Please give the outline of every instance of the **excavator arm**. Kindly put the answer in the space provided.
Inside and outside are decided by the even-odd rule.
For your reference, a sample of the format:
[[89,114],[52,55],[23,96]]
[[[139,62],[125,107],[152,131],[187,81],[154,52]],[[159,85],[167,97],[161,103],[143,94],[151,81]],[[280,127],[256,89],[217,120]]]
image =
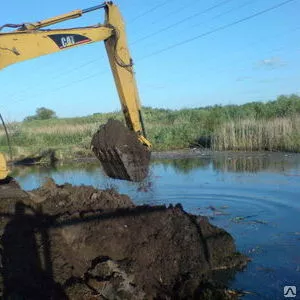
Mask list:
[[[1,31],[4,27],[14,28],[14,30],[7,32],[0,32],[0,70],[12,64],[20,62],[37,57],[65,50],[82,45],[100,41],[104,41],[110,64],[116,86],[120,100],[126,124],[129,129],[136,133],[140,142],[149,149],[152,145],[147,139],[141,113],[141,108],[135,76],[133,68],[133,63],[129,52],[126,35],[124,22],[118,7],[111,2],[105,2],[103,4],[83,10],[76,10],[69,13],[34,23],[12,24],[6,24],[0,28]],[[76,28],[62,29],[42,29],[48,26],[68,20],[80,17],[84,14],[99,9],[105,9],[105,21],[103,25],[99,25]],[[2,158],[0,155],[0,169],[1,165]]]

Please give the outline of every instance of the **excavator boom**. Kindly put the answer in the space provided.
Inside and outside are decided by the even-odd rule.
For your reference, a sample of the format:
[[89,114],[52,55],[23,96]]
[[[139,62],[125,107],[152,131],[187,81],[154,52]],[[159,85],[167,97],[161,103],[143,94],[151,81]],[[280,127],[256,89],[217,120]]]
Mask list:
[[[69,13],[58,16],[34,23],[25,23],[17,25],[11,24],[7,24],[0,27],[0,31],[5,27],[15,28],[8,32],[0,32],[0,70],[12,64],[20,62],[37,57],[69,49],[81,45],[100,41],[104,41],[110,64],[116,86],[120,100],[122,109],[127,127],[130,131],[134,132],[137,138],[143,146],[142,151],[149,151],[151,144],[146,137],[141,111],[141,107],[133,66],[133,62],[129,52],[126,35],[124,22],[118,7],[111,2],[105,2],[103,4],[82,10],[76,10]],[[105,8],[105,21],[103,25],[99,25],[76,28],[62,29],[41,29],[48,26],[79,17],[86,13]],[[92,149],[101,162],[105,159],[105,164],[112,164],[116,161],[115,157],[107,162],[107,157],[112,157],[111,155],[103,152],[110,150],[114,153],[120,153],[120,144],[118,143],[118,149],[113,149],[115,145],[110,145],[111,149],[103,148],[99,149],[99,143],[96,145],[92,143]],[[130,177],[119,176],[117,167],[115,174],[107,174],[112,177],[131,180]],[[135,156],[138,154],[135,148],[133,152],[127,151],[127,155]],[[119,162],[123,160],[121,153],[118,158]],[[125,170],[130,167],[131,162],[128,166],[124,165]],[[126,159],[128,163],[136,160]],[[142,178],[138,178],[134,181],[138,181]],[[130,149],[130,145],[125,146]]]

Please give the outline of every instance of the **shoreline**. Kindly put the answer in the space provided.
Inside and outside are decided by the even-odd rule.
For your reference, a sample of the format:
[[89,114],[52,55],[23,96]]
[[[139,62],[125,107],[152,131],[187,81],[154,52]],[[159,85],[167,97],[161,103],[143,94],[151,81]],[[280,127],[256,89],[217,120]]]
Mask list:
[[[244,157],[255,157],[278,156],[300,156],[299,152],[261,151],[218,151],[197,149],[183,149],[175,150],[159,151],[155,151],[151,152],[151,161],[169,159],[178,159],[201,158],[207,158],[225,156],[237,158]],[[59,158],[55,157],[55,162],[61,163],[80,162],[100,162],[95,156],[91,155],[83,156],[75,157]],[[47,164],[48,163],[20,163],[24,158],[22,159],[16,159],[12,161],[7,161],[8,166],[24,165],[26,166]],[[35,159],[30,157],[29,160]],[[25,160],[28,158],[26,156]]]

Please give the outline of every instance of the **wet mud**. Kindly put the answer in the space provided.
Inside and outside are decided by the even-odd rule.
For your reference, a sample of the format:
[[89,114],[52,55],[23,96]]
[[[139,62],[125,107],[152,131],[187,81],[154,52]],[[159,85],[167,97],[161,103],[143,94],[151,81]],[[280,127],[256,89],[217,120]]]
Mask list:
[[148,173],[151,153],[148,148],[139,141],[137,134],[123,125],[121,121],[110,119],[106,124],[102,125],[92,138],[91,145],[92,150],[101,163],[105,172],[109,177],[119,179],[137,182],[141,181],[147,177]]
[[58,186],[50,179],[40,188],[30,192],[24,192],[19,188],[17,183],[12,180],[0,186],[0,247],[1,265],[0,292],[4,299],[159,299],[237,299],[237,294],[229,290],[222,284],[214,280],[213,273],[219,270],[241,270],[247,263],[248,259],[236,251],[233,238],[225,231],[210,224],[207,218],[186,213],[179,204],[175,206],[136,206],[128,196],[119,194],[113,189],[99,190],[86,186],[74,186],[67,184]]

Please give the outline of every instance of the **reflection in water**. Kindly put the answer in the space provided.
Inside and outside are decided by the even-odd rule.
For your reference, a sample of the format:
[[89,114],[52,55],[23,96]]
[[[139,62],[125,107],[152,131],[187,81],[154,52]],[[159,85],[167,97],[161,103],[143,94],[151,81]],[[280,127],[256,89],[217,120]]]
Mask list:
[[[171,167],[179,173],[186,174],[194,170],[201,169],[206,169],[212,166],[213,170],[224,172],[253,173],[265,171],[274,172],[286,172],[300,166],[300,155],[296,154],[256,153],[217,153],[210,156],[194,158],[154,160],[152,162],[152,166],[161,165]],[[53,173],[60,172],[66,172],[83,170],[88,173],[93,173],[98,172],[101,167],[98,161],[92,160],[93,161],[81,162],[57,163],[55,167],[35,166],[28,167],[22,166],[14,167],[12,175],[13,177],[24,178],[31,174],[39,174],[50,177]]]
[[165,166],[170,166],[180,173],[184,174],[188,174],[191,171],[195,169],[203,168],[207,168],[210,164],[211,162],[211,158],[186,158],[180,159],[167,159],[161,160],[161,159],[153,161],[152,164],[161,164]]
[[56,172],[75,171],[82,169],[83,169],[88,172],[94,172],[95,170],[99,170],[101,167],[98,161],[94,160],[91,162],[92,161],[80,162],[58,162],[52,166],[41,165],[23,166],[14,166],[12,172],[12,177],[17,177],[22,178],[27,176],[30,174],[41,174],[46,176],[47,175],[52,176],[50,175]]
[[241,173],[245,172],[250,173],[254,173],[263,171],[282,172],[293,169],[300,165],[300,155],[294,154],[257,153],[224,153],[220,154],[216,153],[208,157],[189,158],[183,159],[177,159],[155,160],[152,164],[161,164],[170,166],[180,173],[187,174],[191,171],[199,168],[204,169],[211,165],[215,171],[229,172],[234,172]]
[[263,171],[280,172],[286,171],[294,168],[300,165],[300,157],[297,155],[281,155],[271,154],[257,155],[253,154],[247,155],[230,154],[224,156],[216,157],[212,160],[214,169],[219,170],[226,172],[247,172],[254,173]]

